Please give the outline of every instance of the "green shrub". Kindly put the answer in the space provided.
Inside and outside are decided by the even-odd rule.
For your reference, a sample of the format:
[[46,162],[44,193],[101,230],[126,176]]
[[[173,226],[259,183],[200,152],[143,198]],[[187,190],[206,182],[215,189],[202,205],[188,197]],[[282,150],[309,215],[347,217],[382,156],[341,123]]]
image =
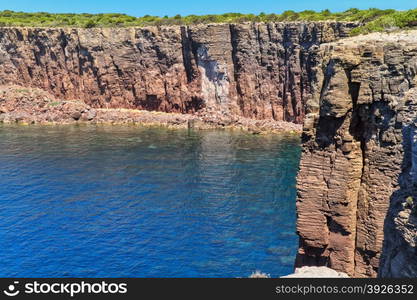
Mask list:
[[406,207],[411,208],[415,207],[414,206],[414,201],[413,197],[409,196],[406,198]]
[[55,101],[51,102],[48,104],[49,106],[54,107],[59,105],[63,102],[58,101]]
[[94,20],[90,20],[86,21],[83,25],[84,28],[92,28],[97,26],[97,25]]
[[411,10],[403,12],[399,12],[394,15],[395,22],[397,26],[401,28],[406,27],[408,27],[417,26],[417,9],[413,9],[415,10]]
[[415,203],[413,198],[412,196],[408,196],[406,199],[405,203],[403,203],[403,207],[411,210],[411,214],[415,216],[417,216],[417,203]]
[[217,23],[267,22],[294,21],[323,21],[327,20],[350,21],[356,21],[362,25],[350,32],[352,35],[379,31],[390,30],[400,28],[411,28],[417,26],[417,9],[405,11],[397,11],[390,9],[383,10],[375,8],[371,8],[366,10],[361,10],[354,8],[341,12],[333,13],[327,9],[320,12],[309,10],[297,12],[291,10],[283,12],[282,14],[267,13],[263,12],[258,15],[250,14],[232,13],[228,13],[217,15],[194,15],[182,16],[178,14],[173,17],[166,16],[162,17],[147,15],[140,17],[135,17],[124,14],[117,13],[99,14],[78,14],[68,13],[58,14],[43,12],[34,13],[16,12],[9,10],[0,11],[0,27],[13,26],[50,27],[58,26],[63,27],[67,26],[88,28],[99,27],[136,26],[163,25],[183,25]]

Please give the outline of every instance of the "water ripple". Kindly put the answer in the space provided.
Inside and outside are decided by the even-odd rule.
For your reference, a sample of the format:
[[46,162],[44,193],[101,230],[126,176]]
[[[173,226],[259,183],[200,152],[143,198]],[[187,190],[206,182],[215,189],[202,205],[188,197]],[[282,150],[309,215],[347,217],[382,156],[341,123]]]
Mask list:
[[26,127],[0,126],[0,241],[0,276],[5,277],[243,277],[259,269],[276,277],[291,272],[297,243],[295,233],[295,178],[300,152],[298,138],[277,135],[261,136],[223,131],[188,132],[184,130],[150,129],[123,126],[86,126]]

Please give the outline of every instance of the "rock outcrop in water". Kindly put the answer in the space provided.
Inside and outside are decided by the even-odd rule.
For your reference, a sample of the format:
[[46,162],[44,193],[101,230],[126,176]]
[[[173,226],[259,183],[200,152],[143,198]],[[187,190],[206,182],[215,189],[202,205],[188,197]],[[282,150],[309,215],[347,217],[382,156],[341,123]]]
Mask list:
[[406,33],[388,34],[374,34],[346,39],[322,46],[317,59],[321,61],[315,72],[317,76],[313,83],[313,97],[307,104],[303,135],[303,150],[298,179],[297,211],[298,215],[297,229],[300,237],[300,246],[296,266],[310,265],[327,266],[355,277],[412,277],[417,275],[416,243],[417,229],[416,197],[417,155],[417,31],[411,31]]
[[304,106],[311,92],[311,82],[315,80],[312,70],[318,63],[316,56],[318,45],[348,36],[349,31],[357,25],[353,23],[322,22],[307,23],[229,24],[136,28],[100,28],[92,29],[50,28],[0,28],[0,85],[12,84],[42,89],[62,100],[80,100],[95,108],[131,108],[169,112],[191,113],[204,109],[209,112],[219,111],[226,115],[235,115],[256,119],[272,119],[301,123],[304,116]]

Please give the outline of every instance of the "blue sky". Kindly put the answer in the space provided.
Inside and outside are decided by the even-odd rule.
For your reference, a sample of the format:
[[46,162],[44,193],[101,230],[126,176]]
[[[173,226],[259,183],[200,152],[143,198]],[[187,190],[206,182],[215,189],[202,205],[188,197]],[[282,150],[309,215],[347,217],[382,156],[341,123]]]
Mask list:
[[125,0],[73,0],[69,1],[59,0],[0,0],[0,10],[30,11],[67,12],[81,13],[82,12],[93,13],[116,12],[125,13],[136,16],[142,16],[147,14],[163,16],[166,15],[172,16],[176,14],[186,15],[191,14],[204,14],[232,12],[253,13],[258,13],[262,12],[269,13],[279,13],[286,10],[293,10],[298,11],[307,9],[320,10],[328,8],[333,11],[342,11],[352,7],[356,7],[362,9],[371,7],[386,8],[392,8],[401,10],[413,8],[417,8],[417,2],[413,0],[325,0],[295,0],[291,1],[287,0],[236,0],[228,1],[224,0],[188,1],[152,0],[145,1]]

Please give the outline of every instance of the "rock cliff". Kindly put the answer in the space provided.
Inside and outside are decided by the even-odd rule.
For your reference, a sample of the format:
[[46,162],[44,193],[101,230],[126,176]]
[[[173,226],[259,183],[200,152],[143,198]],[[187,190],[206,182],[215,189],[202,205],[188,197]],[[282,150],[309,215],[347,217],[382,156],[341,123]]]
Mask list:
[[[191,114],[198,112],[204,117],[222,115],[206,122],[225,124],[238,115],[233,124],[260,127],[256,119],[270,119],[300,123],[304,120],[303,150],[297,182],[297,231],[300,237],[296,266],[326,266],[354,277],[411,277],[417,275],[416,243],[417,229],[417,68],[417,32],[371,35],[347,38],[349,31],[357,25],[353,23],[323,22],[303,23],[229,24],[136,28],[55,29],[33,28],[0,28],[0,121],[34,120],[38,122],[58,120],[100,122],[114,122],[121,116],[120,108]],[[153,122],[155,116],[126,110],[124,119],[128,122]],[[166,116],[158,116],[165,124],[189,126],[195,120],[177,114],[173,119]]]
[[321,43],[330,42],[347,35],[357,24],[332,22],[301,23],[219,24],[205,25],[135,28],[97,28],[93,29],[49,28],[0,28],[0,85],[16,85],[42,89],[63,100],[80,100],[95,108],[134,108],[169,112],[192,113],[202,109],[257,119],[273,119],[301,123],[304,116],[304,106],[311,92],[311,83],[316,75],[311,71],[317,65],[316,52]]
[[322,45],[316,59],[322,61],[313,72],[317,74],[312,83],[312,97],[307,104],[302,140],[303,150],[298,178],[297,212],[298,216],[297,229],[300,239],[300,244],[296,266],[310,265],[327,266],[355,277],[374,277],[378,275],[386,277],[408,277],[417,275],[416,244],[416,208],[413,199],[417,199],[415,188],[417,164],[416,154],[417,94],[417,31],[411,31],[406,33],[386,34],[374,34],[345,39],[340,41]]

